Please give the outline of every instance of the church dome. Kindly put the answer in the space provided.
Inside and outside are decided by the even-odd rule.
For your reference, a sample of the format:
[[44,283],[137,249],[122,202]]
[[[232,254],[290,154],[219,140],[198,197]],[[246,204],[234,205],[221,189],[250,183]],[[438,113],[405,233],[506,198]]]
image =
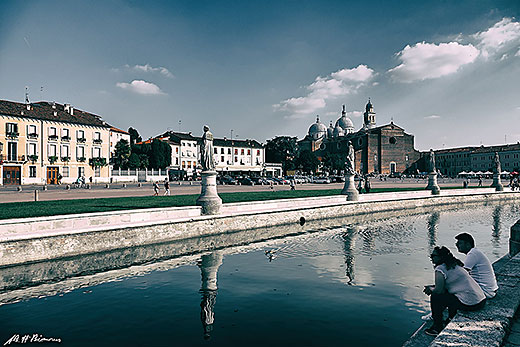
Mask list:
[[345,131],[349,130],[353,130],[354,128],[353,122],[348,118],[344,115],[343,114],[336,122],[336,127],[340,127]]
[[345,135],[343,128],[338,125],[337,124],[333,131],[333,137],[335,138],[340,137]]
[[327,128],[324,124],[320,122],[319,117],[318,115],[317,118],[316,123],[312,124],[310,128],[309,127],[308,135],[314,139],[315,140],[321,139],[322,138],[326,136],[327,132]]

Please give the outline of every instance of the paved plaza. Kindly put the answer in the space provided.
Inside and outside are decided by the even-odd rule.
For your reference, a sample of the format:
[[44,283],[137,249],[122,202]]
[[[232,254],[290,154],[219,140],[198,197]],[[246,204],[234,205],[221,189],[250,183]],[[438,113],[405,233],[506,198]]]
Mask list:
[[[0,203],[30,201],[34,201],[35,190],[38,190],[39,201],[73,199],[112,198],[121,197],[144,196],[149,196],[153,195],[153,188],[151,182],[144,182],[139,188],[137,183],[128,183],[124,188],[122,183],[112,184],[108,188],[103,184],[92,185],[91,189],[79,188],[74,188],[71,186],[70,190],[66,190],[66,185],[51,185],[47,186],[47,190],[43,190],[43,186],[37,186],[31,185],[22,187],[22,191],[17,191],[17,186],[4,186],[0,187]],[[374,178],[371,181],[372,188],[412,188],[423,189],[427,184],[427,180],[423,179],[396,179],[392,178],[382,181]],[[199,182],[172,182],[170,190],[172,195],[181,195],[200,194],[201,189]],[[237,192],[268,191],[271,189],[269,185],[256,185],[252,186],[238,185],[218,185],[218,193]],[[300,190],[341,189],[345,183],[317,184],[311,184],[298,184],[295,189]],[[440,178],[439,183],[440,187],[462,187],[463,183],[463,179],[444,179]],[[276,185],[272,188],[277,191],[282,190],[290,190],[290,185]],[[483,187],[490,187],[492,180],[484,180]],[[477,187],[477,181],[470,182],[470,187]],[[160,183],[161,190],[160,195],[164,194],[164,188],[161,181]]]

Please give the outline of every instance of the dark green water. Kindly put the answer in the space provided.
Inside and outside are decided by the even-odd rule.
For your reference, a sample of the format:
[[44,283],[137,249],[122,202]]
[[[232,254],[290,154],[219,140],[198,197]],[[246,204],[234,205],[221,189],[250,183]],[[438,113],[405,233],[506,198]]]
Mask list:
[[[27,283],[19,282],[20,289],[16,289],[16,280],[0,293],[0,302],[22,301],[0,305],[0,340],[2,344],[15,334],[38,334],[61,339],[63,346],[354,346],[400,346],[421,323],[420,316],[429,310],[427,298],[422,292],[423,285],[433,283],[433,272],[428,256],[433,245],[446,245],[460,258],[454,245],[454,235],[464,231],[473,233],[478,246],[493,262],[507,252],[509,229],[520,216],[519,205],[475,205],[469,208],[412,215],[332,228],[316,232],[174,258],[162,261],[82,275],[76,275],[26,288]],[[4,283],[28,273],[28,268],[3,269]],[[45,271],[46,279],[58,272],[61,262]],[[80,262],[73,259],[67,266]]]

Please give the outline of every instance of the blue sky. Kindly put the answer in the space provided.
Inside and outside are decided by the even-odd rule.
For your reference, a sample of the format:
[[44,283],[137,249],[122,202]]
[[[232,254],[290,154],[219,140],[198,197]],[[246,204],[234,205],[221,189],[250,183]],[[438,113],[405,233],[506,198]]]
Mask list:
[[421,150],[468,145],[515,143],[520,139],[520,2],[514,1],[246,1],[4,1],[0,2],[0,99],[23,102],[26,85],[31,101],[47,100],[71,104],[77,108],[101,115],[110,124],[124,129],[133,126],[146,138],[170,129],[202,134],[202,124],[209,124],[216,137],[230,136],[231,131],[240,138],[253,138],[262,142],[278,135],[304,136],[318,114],[326,125],[338,118],[343,103],[356,128],[362,125],[361,113],[369,96],[374,104],[378,126],[393,121],[416,136],[416,147]]

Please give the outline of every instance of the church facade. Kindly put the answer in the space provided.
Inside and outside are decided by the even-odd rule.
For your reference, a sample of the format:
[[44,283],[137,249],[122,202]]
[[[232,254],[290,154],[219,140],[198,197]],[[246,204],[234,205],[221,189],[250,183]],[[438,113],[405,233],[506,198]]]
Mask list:
[[370,99],[365,108],[362,128],[355,132],[353,123],[347,116],[344,104],[340,116],[333,127],[331,122],[328,128],[321,122],[318,115],[316,122],[310,126],[308,133],[299,143],[300,150],[308,150],[314,153],[320,161],[327,154],[338,154],[346,156],[348,151],[348,143],[352,142],[355,152],[355,169],[361,174],[381,174],[416,173],[418,162],[422,154],[414,148],[414,136],[405,132],[405,130],[392,122],[381,126],[376,126],[376,114]]

